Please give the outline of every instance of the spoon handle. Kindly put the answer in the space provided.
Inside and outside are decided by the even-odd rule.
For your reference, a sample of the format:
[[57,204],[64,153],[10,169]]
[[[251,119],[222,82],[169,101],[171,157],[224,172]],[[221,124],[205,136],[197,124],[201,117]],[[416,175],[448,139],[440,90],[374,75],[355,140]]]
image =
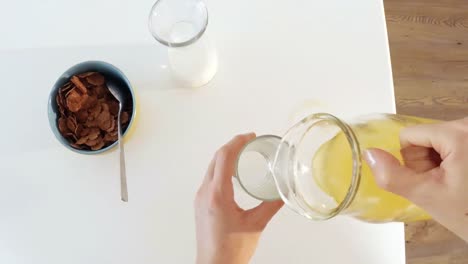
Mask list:
[[121,108],[119,109],[118,118],[118,140],[120,159],[120,172],[121,192],[121,200],[125,202],[128,202],[128,191],[127,187],[126,170],[125,161],[124,144],[122,136],[121,119]]

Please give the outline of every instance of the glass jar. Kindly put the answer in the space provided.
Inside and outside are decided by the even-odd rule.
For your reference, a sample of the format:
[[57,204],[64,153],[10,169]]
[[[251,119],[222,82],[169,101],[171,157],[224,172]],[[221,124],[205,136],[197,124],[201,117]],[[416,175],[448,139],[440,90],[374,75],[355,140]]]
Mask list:
[[294,126],[281,138],[273,135],[259,136],[245,146],[238,158],[235,175],[243,189],[253,197],[266,201],[282,199],[289,208],[310,219],[319,220],[326,220],[338,215],[348,215],[367,222],[416,221],[430,218],[428,214],[404,198],[379,188],[367,163],[362,161],[362,151],[369,148],[378,148],[389,152],[402,161],[400,151],[399,132],[404,127],[418,124],[436,122],[428,119],[390,114],[378,114],[360,117],[347,123],[330,114],[318,113],[305,118]]
[[172,75],[177,82],[182,86],[196,88],[204,85],[211,81],[217,72],[218,62],[218,58],[214,42],[208,35],[208,10],[204,1],[198,0],[157,0],[151,10],[148,23],[151,34],[158,42],[166,46],[168,55],[168,61]]

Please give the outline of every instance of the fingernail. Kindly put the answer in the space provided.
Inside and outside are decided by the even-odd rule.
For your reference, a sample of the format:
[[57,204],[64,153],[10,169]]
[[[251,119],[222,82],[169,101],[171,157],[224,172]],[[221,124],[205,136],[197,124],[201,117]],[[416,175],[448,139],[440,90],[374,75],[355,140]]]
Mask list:
[[372,150],[369,149],[364,151],[364,158],[368,164],[369,166],[374,167],[376,165],[376,161],[372,153]]
[[253,132],[248,132],[250,133],[245,133],[244,136],[255,136],[255,133]]

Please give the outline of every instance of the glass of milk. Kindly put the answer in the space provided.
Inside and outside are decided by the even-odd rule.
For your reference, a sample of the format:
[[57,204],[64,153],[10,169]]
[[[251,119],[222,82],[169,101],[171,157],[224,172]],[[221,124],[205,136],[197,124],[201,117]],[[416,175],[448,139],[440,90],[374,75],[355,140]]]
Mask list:
[[214,44],[207,35],[206,31],[208,24],[208,11],[204,2],[197,0],[159,0],[153,5],[149,18],[149,29],[154,38],[159,42],[167,47],[168,53],[169,65],[176,80],[180,82],[183,86],[194,87],[199,87],[208,83],[214,76],[217,70],[218,61],[216,50]]

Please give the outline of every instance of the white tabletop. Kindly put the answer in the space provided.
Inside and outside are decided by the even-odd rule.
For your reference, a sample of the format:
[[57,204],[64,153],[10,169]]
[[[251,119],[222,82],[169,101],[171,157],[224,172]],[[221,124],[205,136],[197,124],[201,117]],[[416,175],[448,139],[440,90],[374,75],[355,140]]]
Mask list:
[[[237,133],[249,132],[282,134],[296,119],[308,112],[325,111],[341,116],[349,116],[372,112],[394,112],[394,103],[391,71],[382,1],[369,0],[291,1],[245,0],[208,2],[210,17],[209,31],[218,48],[219,69],[215,79],[205,87],[195,90],[179,89],[171,82],[164,48],[153,40],[147,30],[146,23],[152,0],[121,0],[81,1],[59,0],[33,1],[1,1],[0,16],[1,129],[0,180],[0,263],[68,264],[95,263],[194,263],[195,245],[192,201],[208,163],[217,148]],[[126,146],[130,203],[124,205],[119,198],[118,158],[116,151],[98,156],[85,156],[74,153],[61,146],[49,129],[46,112],[48,93],[60,74],[73,64],[90,59],[104,60],[122,68],[134,86],[140,107],[139,117],[134,134]],[[368,263],[393,264],[404,263],[404,239],[402,224],[370,225],[343,216],[326,222],[312,222],[284,208],[267,228],[252,263]],[[251,203],[245,195],[238,191],[238,199],[244,204]]]

